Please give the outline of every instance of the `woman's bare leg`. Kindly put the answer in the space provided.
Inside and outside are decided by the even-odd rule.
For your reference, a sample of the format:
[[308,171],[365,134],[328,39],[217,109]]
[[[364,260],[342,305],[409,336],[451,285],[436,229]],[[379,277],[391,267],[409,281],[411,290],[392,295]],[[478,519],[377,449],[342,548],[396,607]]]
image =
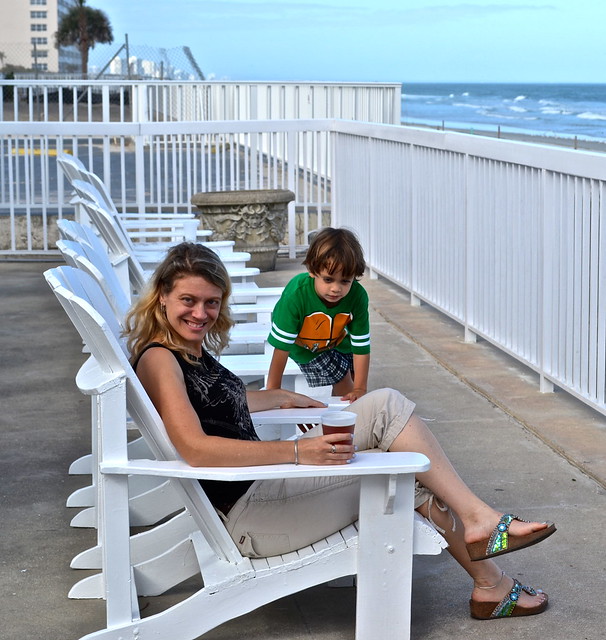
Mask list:
[[[499,520],[502,514],[485,503],[470,490],[460,477],[450,462],[433,434],[421,419],[414,414],[392,444],[390,451],[413,451],[425,454],[431,460],[431,467],[429,471],[418,474],[417,479],[435,494],[437,498],[449,506],[459,516],[464,528],[464,543],[478,542],[489,537]],[[536,522],[527,523],[515,520],[510,525],[511,535],[522,536],[546,528],[548,524]]]

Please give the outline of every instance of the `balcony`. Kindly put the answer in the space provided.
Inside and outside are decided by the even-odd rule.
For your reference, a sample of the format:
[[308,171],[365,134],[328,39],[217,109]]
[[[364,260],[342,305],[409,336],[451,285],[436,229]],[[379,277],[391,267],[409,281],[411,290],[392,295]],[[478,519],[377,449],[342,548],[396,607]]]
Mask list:
[[[74,375],[86,356],[40,273],[54,261],[53,218],[72,215],[67,186],[61,181],[53,153],[68,148],[109,183],[122,210],[190,211],[189,195],[206,189],[289,188],[297,194],[289,212],[289,229],[276,272],[264,274],[261,284],[282,285],[299,267],[308,232],[326,223],[354,227],[362,240],[371,271],[365,281],[371,296],[373,344],[372,387],[395,386],[413,398],[458,467],[483,499],[556,519],[562,532],[544,552],[516,557],[517,577],[552,592],[567,585],[547,615],[524,620],[525,634],[567,639],[577,637],[581,618],[584,637],[601,637],[602,577],[594,568],[601,551],[602,510],[596,507],[606,482],[604,376],[606,343],[604,186],[606,159],[599,154],[400,127],[395,123],[354,121],[342,116],[184,121],[133,119],[133,114],[149,114],[131,89],[101,88],[98,103],[91,88],[66,87],[71,100],[52,102],[53,92],[20,85],[21,102],[4,101],[0,129],[0,234],[5,261],[0,262],[2,349],[1,386],[3,391],[5,531],[3,536],[5,629],[8,638],[35,637],[78,637],[103,626],[104,603],[68,601],[66,593],[83,574],[68,568],[71,557],[95,542],[95,531],[69,529],[70,512],[57,506],[86,479],[66,474],[68,464],[90,448],[90,405],[74,388]],[[352,638],[353,590],[321,587],[294,596],[227,625],[208,637],[289,638]],[[468,578],[444,555],[415,563],[413,637],[425,640],[485,637],[487,623],[469,621],[465,607],[469,586]],[[187,583],[165,596],[173,600],[187,596]],[[154,612],[159,599],[149,598],[144,616]],[[554,385],[568,393],[538,394]],[[115,119],[95,120],[92,115],[107,113]],[[551,560],[566,555],[566,564]],[[62,118],[52,121],[54,107]],[[569,589],[572,580],[584,588]]]

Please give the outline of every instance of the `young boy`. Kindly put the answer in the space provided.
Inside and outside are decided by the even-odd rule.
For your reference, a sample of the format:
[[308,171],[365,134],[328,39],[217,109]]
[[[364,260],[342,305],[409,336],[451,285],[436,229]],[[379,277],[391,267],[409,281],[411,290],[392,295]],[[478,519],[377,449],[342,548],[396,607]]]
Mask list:
[[309,273],[298,274],[288,283],[273,312],[271,331],[267,341],[275,348],[266,385],[268,389],[280,388],[287,359],[291,357],[299,366],[311,387],[332,385],[332,394],[352,402],[366,393],[370,354],[370,334],[367,293],[357,279],[363,275],[365,268],[363,251],[354,233],[346,229],[323,228],[311,241],[304,263]]

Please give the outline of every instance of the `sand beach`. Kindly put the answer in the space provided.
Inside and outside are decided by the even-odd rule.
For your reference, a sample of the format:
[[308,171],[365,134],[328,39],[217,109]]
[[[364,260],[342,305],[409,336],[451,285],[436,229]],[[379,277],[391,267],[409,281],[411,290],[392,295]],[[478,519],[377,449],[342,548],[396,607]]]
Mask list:
[[425,128],[442,131],[452,131],[465,134],[524,142],[533,144],[550,145],[583,151],[606,153],[606,141],[598,139],[573,138],[566,136],[559,136],[546,134],[513,132],[498,129],[492,130],[475,129],[472,125],[468,128],[440,126],[433,126],[422,123],[417,123],[407,122],[401,126]]

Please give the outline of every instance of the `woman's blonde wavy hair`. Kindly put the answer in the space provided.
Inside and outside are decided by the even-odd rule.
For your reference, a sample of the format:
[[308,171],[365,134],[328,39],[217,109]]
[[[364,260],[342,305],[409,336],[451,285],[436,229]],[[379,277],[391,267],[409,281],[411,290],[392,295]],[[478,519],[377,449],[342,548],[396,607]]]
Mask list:
[[172,329],[160,304],[160,296],[169,294],[173,289],[177,280],[187,276],[199,276],[221,289],[222,295],[220,311],[216,321],[205,337],[203,345],[206,349],[218,355],[229,344],[229,331],[233,324],[228,303],[231,293],[231,282],[225,267],[215,252],[200,244],[184,242],[171,248],[162,262],[156,269],[145,289],[126,315],[124,333],[132,360],[136,359],[144,348],[151,342],[158,342],[179,353],[189,361],[193,362],[192,358],[179,335]]

